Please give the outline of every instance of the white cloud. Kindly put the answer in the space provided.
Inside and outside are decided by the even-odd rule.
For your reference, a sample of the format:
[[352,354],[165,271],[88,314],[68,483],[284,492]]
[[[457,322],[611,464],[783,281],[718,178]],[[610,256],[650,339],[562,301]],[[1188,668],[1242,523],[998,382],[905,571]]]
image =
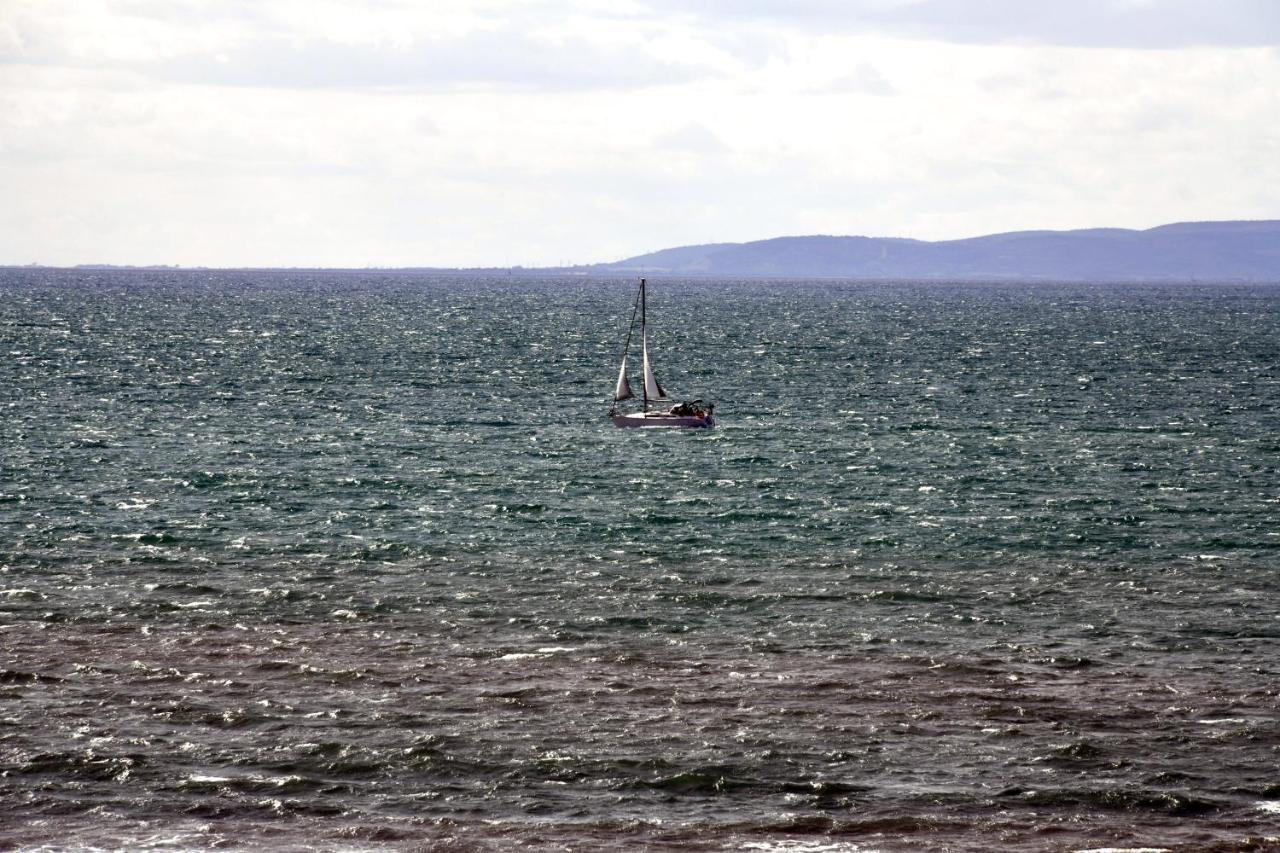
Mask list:
[[9,34],[0,38],[0,62],[125,70],[159,81],[274,88],[513,89],[517,91],[631,87],[674,83],[733,70],[734,62],[724,49],[661,20],[612,16],[584,17],[570,4],[547,8],[537,4],[461,3],[444,6],[386,3],[357,6],[352,4],[277,2],[255,6],[191,2],[180,5],[184,16],[163,5],[132,3],[84,5],[49,0],[45,3],[19,3]]
[[730,150],[719,137],[700,123],[692,122],[670,131],[660,134],[654,141],[654,146],[659,149],[668,149],[677,152],[686,152],[695,154],[717,156]]
[[[1268,47],[1172,47],[1159,50],[1031,44],[1039,27],[1021,13],[993,30],[995,3],[977,4],[968,28],[925,19],[925,12],[956,9],[943,2],[756,3],[672,9],[637,0],[417,3],[24,2],[0,3],[0,262],[333,265],[536,265],[609,259],[681,243],[750,239],[796,233],[855,233],[939,238],[1036,227],[1147,226],[1185,218],[1276,218],[1280,208],[1280,52]],[[1082,11],[1119,21],[1167,14],[1185,20],[1186,3],[1097,2]],[[1217,31],[1236,31],[1255,7],[1225,4]],[[970,36],[985,27],[991,44]]]

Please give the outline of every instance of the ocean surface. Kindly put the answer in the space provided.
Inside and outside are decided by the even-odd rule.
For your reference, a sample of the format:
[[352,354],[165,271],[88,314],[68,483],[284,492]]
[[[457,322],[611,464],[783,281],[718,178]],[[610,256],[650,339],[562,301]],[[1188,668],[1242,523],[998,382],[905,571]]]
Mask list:
[[651,280],[649,305],[655,369],[669,392],[716,401],[716,430],[619,431],[606,417],[635,281],[294,272],[5,270],[0,283],[0,850],[570,850],[881,851],[1278,850],[1280,833],[1280,286],[989,284]]

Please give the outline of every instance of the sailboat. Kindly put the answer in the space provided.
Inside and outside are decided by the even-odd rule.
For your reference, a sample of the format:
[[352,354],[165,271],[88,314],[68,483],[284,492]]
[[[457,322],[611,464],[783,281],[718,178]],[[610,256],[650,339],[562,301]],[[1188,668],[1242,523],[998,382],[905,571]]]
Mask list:
[[[641,278],[622,353],[621,364],[613,396],[614,405],[608,413],[617,427],[668,428],[709,428],[715,425],[713,414],[714,405],[697,400],[663,406],[674,402],[667,397],[652,370],[647,339],[646,280]],[[637,316],[639,316],[643,380],[641,400],[643,408],[637,412],[622,412],[616,404],[635,397],[628,376],[627,363]]]

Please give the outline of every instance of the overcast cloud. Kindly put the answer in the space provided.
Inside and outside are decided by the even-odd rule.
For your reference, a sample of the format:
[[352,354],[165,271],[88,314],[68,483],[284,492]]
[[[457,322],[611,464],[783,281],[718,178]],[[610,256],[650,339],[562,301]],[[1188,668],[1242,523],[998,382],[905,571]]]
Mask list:
[[659,0],[658,5],[671,12],[693,8],[706,23],[730,18],[764,20],[812,30],[883,33],[908,38],[924,38],[971,44],[1028,43],[1083,47],[1168,48],[1200,46],[1263,46],[1280,44],[1280,5],[1270,0],[1073,0],[1064,3],[1051,0],[703,0],[691,4]]
[[1141,227],[1188,219],[1280,218],[1280,4],[1262,0],[1085,0],[1069,3],[1004,0],[704,0],[529,0],[525,2],[214,2],[207,0],[0,0],[0,259],[0,263],[176,263],[188,265],[541,265],[608,260],[673,245],[810,233],[890,235],[935,239],[1026,228]]

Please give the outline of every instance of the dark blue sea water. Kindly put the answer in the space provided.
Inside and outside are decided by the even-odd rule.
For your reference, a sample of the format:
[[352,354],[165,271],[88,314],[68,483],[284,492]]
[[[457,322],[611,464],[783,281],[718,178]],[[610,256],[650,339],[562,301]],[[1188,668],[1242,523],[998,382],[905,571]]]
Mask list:
[[717,402],[714,431],[619,431],[605,417],[635,282],[622,280],[428,277],[409,274],[0,270],[0,849],[1009,851],[1280,849],[1280,286],[650,281],[655,368],[668,390]]

